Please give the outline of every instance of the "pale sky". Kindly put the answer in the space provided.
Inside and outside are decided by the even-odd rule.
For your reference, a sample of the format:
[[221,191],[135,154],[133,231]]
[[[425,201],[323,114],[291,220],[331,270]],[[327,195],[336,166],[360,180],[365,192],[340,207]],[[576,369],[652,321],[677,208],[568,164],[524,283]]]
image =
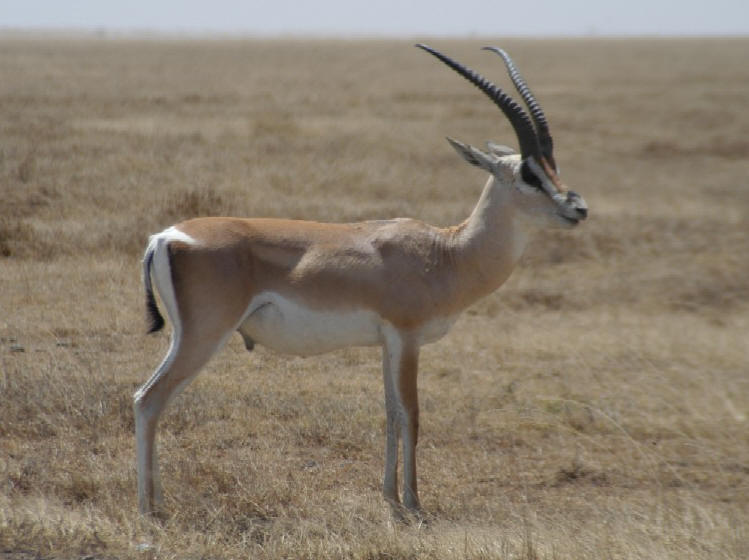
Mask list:
[[603,0],[326,0],[183,0],[0,0],[0,29],[108,30],[115,32],[157,32],[199,34],[222,33],[254,35],[304,35],[343,36],[374,35],[407,37],[437,35],[462,36],[474,35],[491,36],[522,35],[536,36],[567,35],[749,35],[749,0],[626,0],[614,2]]

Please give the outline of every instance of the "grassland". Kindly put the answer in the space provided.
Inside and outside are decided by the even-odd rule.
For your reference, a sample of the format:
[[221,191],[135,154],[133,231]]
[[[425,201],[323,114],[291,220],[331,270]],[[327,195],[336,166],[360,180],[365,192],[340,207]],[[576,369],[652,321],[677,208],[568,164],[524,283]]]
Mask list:
[[[201,215],[281,216],[334,222],[409,215],[442,226],[465,219],[485,182],[482,173],[459,160],[442,138],[448,134],[470,143],[515,142],[510,128],[481,94],[406,41],[161,41],[3,38],[0,46],[0,558],[258,558],[749,559],[749,39],[494,41],[510,49],[548,113],[564,180],[587,198],[591,219],[574,232],[540,234],[506,286],[467,311],[447,337],[421,353],[420,486],[429,526],[394,524],[380,495],[384,448],[384,407],[377,349],[351,349],[309,359],[288,358],[260,348],[248,355],[237,336],[172,406],[160,425],[161,459],[169,518],[156,525],[136,515],[132,394],[161,360],[169,335],[145,336],[139,258],[148,235],[180,219]],[[439,40],[434,44],[506,85],[499,59],[477,49],[485,42]]]

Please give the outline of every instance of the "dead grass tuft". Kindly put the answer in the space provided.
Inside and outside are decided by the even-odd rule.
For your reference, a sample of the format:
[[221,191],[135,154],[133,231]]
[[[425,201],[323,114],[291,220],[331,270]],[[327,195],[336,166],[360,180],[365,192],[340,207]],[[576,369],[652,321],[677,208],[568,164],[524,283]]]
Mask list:
[[17,171],[18,178],[23,184],[28,184],[35,172],[36,162],[35,152],[31,151],[28,152],[19,165]]
[[169,194],[161,206],[160,221],[166,223],[174,223],[190,218],[208,216],[224,216],[231,215],[233,206],[227,197],[213,190],[209,187],[188,189],[187,190]]
[[28,244],[33,235],[30,227],[17,221],[12,221],[5,219],[0,224],[0,256],[5,257],[16,255],[21,251],[23,246]]
[[717,139],[709,144],[699,145],[687,145],[669,140],[653,140],[644,145],[641,154],[645,157],[661,159],[680,158],[693,158],[697,156],[709,156],[734,160],[740,160],[749,158],[749,141],[738,139]]

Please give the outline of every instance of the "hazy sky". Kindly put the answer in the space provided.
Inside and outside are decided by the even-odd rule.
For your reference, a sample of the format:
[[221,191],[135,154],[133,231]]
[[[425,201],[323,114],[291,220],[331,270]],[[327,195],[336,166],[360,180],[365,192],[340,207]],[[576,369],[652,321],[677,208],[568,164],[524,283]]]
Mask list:
[[522,35],[638,35],[749,35],[749,0],[625,0],[614,2],[603,0],[373,0],[366,1],[350,0],[183,0],[0,0],[0,28],[45,28],[104,29],[118,31],[157,31],[191,33],[225,32],[246,34],[355,35]]

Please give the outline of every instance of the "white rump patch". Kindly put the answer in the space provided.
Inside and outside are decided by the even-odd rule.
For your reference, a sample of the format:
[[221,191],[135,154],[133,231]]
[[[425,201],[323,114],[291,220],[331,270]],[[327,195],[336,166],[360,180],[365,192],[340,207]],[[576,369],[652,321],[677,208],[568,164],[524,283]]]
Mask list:
[[182,324],[179,316],[175,292],[172,282],[171,269],[168,253],[166,249],[170,241],[178,241],[193,245],[198,244],[196,240],[173,226],[157,234],[150,236],[147,251],[153,251],[153,261],[151,273],[156,290],[160,296],[165,308],[173,329],[169,350],[163,361],[152,376],[134,395],[136,403],[142,400],[147,392],[171,366],[178,350],[182,335]]
[[192,245],[198,244],[197,240],[185,233],[180,230],[175,226],[171,226],[153,237],[161,238],[168,242],[171,241],[177,241]]

